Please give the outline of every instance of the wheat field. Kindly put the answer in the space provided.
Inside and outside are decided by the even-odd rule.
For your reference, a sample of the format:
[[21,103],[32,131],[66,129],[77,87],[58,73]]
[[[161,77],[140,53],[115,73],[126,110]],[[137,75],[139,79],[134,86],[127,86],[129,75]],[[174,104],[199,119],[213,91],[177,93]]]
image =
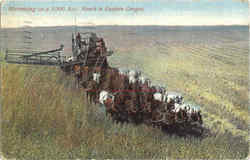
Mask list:
[[[167,86],[167,90],[181,92],[184,96],[185,101],[191,102],[200,105],[204,122],[204,126],[210,133],[202,137],[197,137],[189,134],[181,136],[163,131],[159,129],[144,125],[122,124],[114,122],[102,112],[100,106],[89,104],[83,91],[74,87],[74,80],[71,76],[67,76],[57,67],[18,65],[1,62],[1,151],[5,158],[28,159],[81,159],[92,158],[96,159],[113,158],[140,159],[240,159],[248,157],[248,111],[249,107],[248,98],[248,27],[194,28],[134,27],[100,27],[95,31],[107,40],[107,44],[115,49],[115,54],[109,58],[110,65],[115,67],[138,68],[155,83],[160,83]],[[66,37],[70,35],[70,29],[65,28],[62,32],[53,33],[64,36],[60,33],[64,32]],[[14,47],[14,43],[10,42],[9,46]],[[38,32],[44,32],[41,28]],[[47,44],[41,43],[44,47]],[[12,31],[9,32],[11,38]]]

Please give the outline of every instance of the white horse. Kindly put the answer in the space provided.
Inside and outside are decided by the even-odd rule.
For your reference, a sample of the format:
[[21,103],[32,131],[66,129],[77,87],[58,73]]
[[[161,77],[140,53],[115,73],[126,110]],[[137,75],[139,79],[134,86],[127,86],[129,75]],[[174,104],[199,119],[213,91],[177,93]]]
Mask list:
[[138,80],[140,84],[145,84],[146,77],[145,79],[145,77],[141,75],[141,76],[138,77]]
[[114,100],[114,96],[106,91],[104,90],[100,92],[99,97],[99,101],[101,104],[105,104],[103,103],[109,98],[111,98],[113,103]]
[[119,74],[122,75],[128,75],[128,70],[127,69],[119,68],[118,71],[119,69]]
[[100,78],[101,74],[99,73],[93,73],[93,80],[97,82],[99,85],[100,81]]
[[73,61],[73,56],[71,56],[67,58],[66,61],[66,62],[70,62]]
[[141,74],[141,72],[136,70],[129,70],[128,73],[129,76],[136,77],[136,78],[140,76]]
[[137,82],[137,78],[133,76],[129,76],[129,84],[136,83]]
[[163,100],[163,95],[161,93],[157,92],[156,93],[155,92],[153,96],[154,100],[156,100],[162,102]]
[[169,91],[168,96],[167,102],[169,103],[171,103],[169,102],[173,100],[174,102],[179,104],[183,103],[183,96],[179,93],[174,92],[170,92]]
[[147,77],[145,81],[148,86],[151,86],[151,80],[148,78]]
[[179,112],[181,108],[182,108],[180,104],[176,103],[174,105],[174,112],[177,113]]

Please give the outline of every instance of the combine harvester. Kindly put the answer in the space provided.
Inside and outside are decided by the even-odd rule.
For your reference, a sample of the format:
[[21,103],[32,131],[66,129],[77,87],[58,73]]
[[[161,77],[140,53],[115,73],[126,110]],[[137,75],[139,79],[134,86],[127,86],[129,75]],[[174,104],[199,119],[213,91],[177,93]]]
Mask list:
[[63,59],[65,59],[65,57],[61,56],[63,51],[64,46],[62,45],[61,44],[60,48],[54,50],[37,52],[38,51],[32,51],[29,53],[31,51],[17,49],[10,50],[8,49],[6,50],[5,59],[7,63],[28,64],[31,64],[36,65],[34,64],[43,65],[60,65],[63,63]]
[[87,99],[92,103],[97,103],[106,110],[106,113],[109,113],[114,120],[122,122],[130,122],[138,124],[142,123],[167,128],[197,129],[202,134],[202,118],[200,108],[184,102],[183,97],[180,93],[168,92],[163,86],[152,85],[151,81],[142,75],[140,71],[114,68],[108,65],[107,56],[113,55],[113,51],[107,49],[103,38],[97,37],[96,33],[87,32],[83,33],[72,34],[72,56],[67,58],[63,54],[63,44],[59,48],[54,50],[27,54],[23,51],[11,50],[7,50],[5,60],[10,63],[49,65],[57,65],[66,73],[73,75],[76,79],[78,86],[82,87],[87,94]]

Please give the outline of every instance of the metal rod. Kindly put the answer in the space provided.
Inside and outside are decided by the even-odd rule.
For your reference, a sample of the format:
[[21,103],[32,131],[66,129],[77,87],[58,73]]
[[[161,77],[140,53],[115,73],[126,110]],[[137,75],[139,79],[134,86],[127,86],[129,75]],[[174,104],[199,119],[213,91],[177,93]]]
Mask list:
[[32,55],[25,55],[25,57],[38,56],[36,55],[46,54],[54,52],[62,51],[63,50],[63,46],[62,46],[58,49],[47,51],[35,53],[32,53]]

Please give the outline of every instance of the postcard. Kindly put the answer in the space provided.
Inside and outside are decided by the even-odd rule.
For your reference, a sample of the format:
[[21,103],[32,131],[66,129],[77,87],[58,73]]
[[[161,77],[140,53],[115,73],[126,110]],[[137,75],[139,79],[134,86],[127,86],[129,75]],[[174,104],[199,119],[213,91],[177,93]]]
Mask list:
[[248,1],[241,0],[84,0],[0,0],[0,78],[1,93],[0,102],[1,106],[0,131],[1,141],[0,159],[161,159],[249,159],[249,138],[248,134],[249,118],[249,20]]

